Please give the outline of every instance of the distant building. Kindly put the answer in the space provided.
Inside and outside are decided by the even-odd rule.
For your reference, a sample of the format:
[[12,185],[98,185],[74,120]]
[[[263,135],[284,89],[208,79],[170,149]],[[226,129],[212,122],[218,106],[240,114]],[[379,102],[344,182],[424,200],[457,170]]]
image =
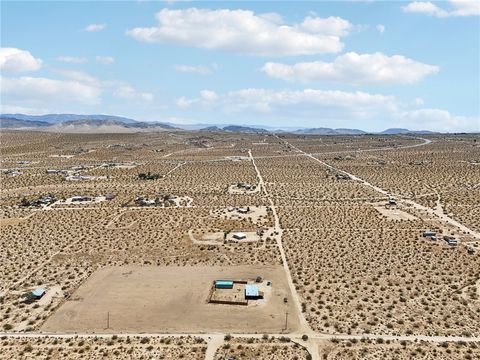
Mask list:
[[232,289],[233,287],[233,281],[229,280],[215,280],[215,288],[220,289]]
[[72,202],[80,202],[91,201],[92,199],[91,197],[87,196],[73,196],[71,199]]
[[236,210],[240,213],[244,214],[248,213],[248,208],[239,208]]
[[423,237],[434,237],[436,236],[436,232],[432,231],[426,231],[424,232],[423,233]]
[[246,239],[246,234],[241,232],[238,232],[233,234],[233,238],[237,240],[241,240]]
[[258,285],[248,284],[246,285],[245,286],[245,299],[250,300],[254,300],[263,298],[263,294],[259,291]]
[[448,240],[447,239],[447,244],[450,246],[457,246],[458,244],[458,240],[457,240],[453,238],[452,238]]
[[26,297],[30,300],[37,300],[41,298],[45,295],[46,291],[44,288],[38,288],[34,290]]

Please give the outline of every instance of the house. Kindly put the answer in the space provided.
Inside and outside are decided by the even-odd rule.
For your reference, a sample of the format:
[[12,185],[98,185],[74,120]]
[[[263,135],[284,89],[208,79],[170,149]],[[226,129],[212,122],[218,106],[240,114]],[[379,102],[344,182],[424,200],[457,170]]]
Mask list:
[[432,231],[426,231],[424,232],[423,233],[423,237],[434,237],[436,236],[436,232]]
[[249,211],[249,209],[247,208],[238,208],[237,211],[238,213],[247,214]]
[[453,238],[452,238],[448,240],[447,239],[447,244],[450,246],[457,246],[458,244],[458,240]]
[[215,280],[214,284],[216,289],[232,289],[233,287],[233,281],[229,280]]
[[45,295],[46,291],[44,288],[37,288],[31,292],[32,296],[36,299],[40,299],[41,298]]
[[74,196],[71,198],[71,202],[82,202],[91,201],[92,199],[91,197],[87,196]]
[[391,205],[397,205],[397,202],[395,198],[391,198],[388,200],[388,204]]
[[263,297],[263,293],[259,291],[258,285],[248,284],[246,285],[245,286],[245,299],[249,300],[253,300],[262,299]]
[[246,234],[241,232],[238,232],[233,234],[233,238],[237,240],[241,240],[246,239]]

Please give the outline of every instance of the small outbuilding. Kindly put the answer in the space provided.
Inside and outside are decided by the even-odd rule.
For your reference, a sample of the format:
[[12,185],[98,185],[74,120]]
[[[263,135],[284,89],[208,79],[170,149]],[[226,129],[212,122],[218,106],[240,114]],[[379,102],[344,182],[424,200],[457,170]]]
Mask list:
[[246,239],[246,234],[241,232],[238,232],[233,234],[233,238],[237,240],[241,240]]
[[254,300],[262,298],[263,296],[259,290],[259,289],[257,285],[249,284],[246,285],[245,286],[245,299],[250,300]]
[[458,244],[458,240],[453,238],[452,238],[448,240],[447,239],[447,244],[450,246],[457,246]]
[[215,288],[218,289],[232,289],[233,287],[233,281],[229,280],[215,280]]
[[38,288],[34,290],[27,293],[23,295],[27,303],[31,303],[32,302],[40,299],[45,295],[46,291],[44,288]]
[[41,298],[45,295],[46,291],[44,288],[37,288],[31,292],[32,296],[36,299],[40,299]]

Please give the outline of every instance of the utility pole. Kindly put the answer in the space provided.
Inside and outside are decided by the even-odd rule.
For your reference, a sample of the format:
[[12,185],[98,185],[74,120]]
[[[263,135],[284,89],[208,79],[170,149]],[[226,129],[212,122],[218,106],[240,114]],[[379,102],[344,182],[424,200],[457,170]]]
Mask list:
[[288,310],[286,310],[285,321],[285,331],[287,331],[288,327]]
[[110,319],[109,312],[107,312],[107,329],[111,328],[110,327],[109,325],[110,323]]

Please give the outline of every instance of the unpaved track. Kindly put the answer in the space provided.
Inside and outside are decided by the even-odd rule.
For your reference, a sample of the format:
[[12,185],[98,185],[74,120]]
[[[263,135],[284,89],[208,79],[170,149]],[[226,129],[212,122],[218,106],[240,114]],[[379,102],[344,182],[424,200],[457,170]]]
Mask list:
[[218,335],[214,335],[210,336],[205,339],[206,340],[208,344],[206,352],[205,360],[214,360],[214,357],[217,349],[223,344],[224,340],[224,336],[220,334]]
[[256,164],[253,156],[251,150],[248,151],[249,155],[258,177],[259,184],[270,204],[274,218],[274,230],[277,234],[275,235],[275,239],[281,255],[282,262],[286,275],[287,280],[295,305],[297,309],[301,330],[302,331],[309,334],[313,332],[305,318],[302,311],[301,302],[292,279],[291,273],[288,265],[285,253],[282,242],[282,235],[283,231],[280,225],[279,219],[274,202],[271,196],[266,189],[264,180]]
[[[417,203],[412,200],[399,198],[397,201],[413,206],[415,209],[423,211],[458,228],[462,231],[470,234],[478,240],[480,240],[480,233],[469,228],[463,224],[448,216],[443,214],[440,214],[433,209],[429,208]],[[366,186],[386,196],[393,195],[386,190],[374,185],[369,182],[343,170],[335,167],[296,147],[283,140],[284,142],[300,152],[304,155],[312,159],[330,169],[344,174]],[[433,141],[422,138],[418,138],[419,140],[423,140],[425,142],[418,144],[398,147],[395,149],[404,149],[422,146],[430,144]]]
[[[249,154],[258,177],[260,186],[270,203],[275,221],[274,231],[280,233],[275,238],[280,252],[289,287],[299,315],[299,320],[302,327],[301,331],[287,335],[294,341],[306,346],[314,359],[320,359],[318,348],[319,341],[332,339],[347,340],[359,340],[365,338],[374,340],[378,339],[396,341],[422,341],[438,343],[447,342],[480,342],[480,337],[411,335],[405,336],[367,334],[361,335],[327,334],[312,332],[301,311],[301,302],[294,286],[281,240],[282,231],[272,196],[268,193],[262,176],[256,165],[250,149]],[[212,360],[217,348],[222,345],[224,334],[216,333],[194,333],[190,334],[182,333],[175,334],[167,333],[137,333],[111,334],[79,333],[71,334],[36,332],[32,333],[0,333],[0,337],[23,338],[49,337],[68,338],[80,337],[87,338],[91,337],[108,338],[115,334],[119,337],[136,336],[141,337],[145,336],[154,337],[179,337],[188,335],[203,338],[207,343],[206,360]],[[326,167],[345,174],[365,185],[384,195],[390,195],[387,191],[318,159],[313,155],[325,155],[321,153],[309,154],[289,144],[299,152],[299,154],[282,155],[274,157],[307,156]],[[432,209],[427,208],[410,200],[402,199],[402,201],[452,224],[480,239],[480,234],[473,231],[450,217],[437,213]],[[354,152],[380,151],[418,147],[432,143],[427,139],[421,139],[423,143],[399,147],[358,150]],[[262,338],[261,334],[233,334],[232,337]],[[304,333],[308,333],[309,337],[307,342],[302,341],[301,337]],[[285,336],[285,334],[268,334],[277,338]],[[225,161],[225,159],[217,159],[213,160],[202,160],[202,162],[217,161]],[[170,171],[167,175],[186,163],[184,162]],[[270,158],[265,156],[257,158]],[[342,152],[353,152],[351,151],[338,151]],[[168,153],[165,157],[172,155]],[[282,141],[287,142],[279,138]]]
[[[63,338],[111,338],[113,334],[123,338],[130,337],[171,337],[175,338],[189,336],[202,338],[208,341],[215,338],[216,342],[219,336],[223,337],[226,334],[220,333],[148,333],[144,332],[136,333],[63,333],[33,332],[24,333],[0,332],[0,337],[13,338]],[[333,339],[344,340],[354,340],[369,339],[373,340],[380,339],[394,341],[422,341],[435,343],[450,342],[480,342],[480,337],[448,336],[407,335],[376,335],[372,334],[354,335],[340,335],[320,333],[314,333],[309,336],[310,340],[329,340]],[[264,334],[254,333],[232,333],[231,338],[262,338]],[[288,337],[293,340],[298,341],[302,335],[298,333],[288,334],[270,333],[269,336],[277,338]]]

